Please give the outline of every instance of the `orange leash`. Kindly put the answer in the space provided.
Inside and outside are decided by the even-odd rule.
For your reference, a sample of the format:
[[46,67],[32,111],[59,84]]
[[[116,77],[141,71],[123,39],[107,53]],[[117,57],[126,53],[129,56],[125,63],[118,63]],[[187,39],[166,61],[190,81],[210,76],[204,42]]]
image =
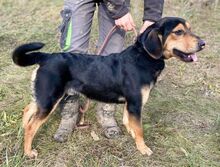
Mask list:
[[[102,45],[97,53],[97,55],[101,55],[101,54],[106,46],[111,37],[112,34],[116,31],[118,27],[115,25],[114,25],[105,38],[105,39]],[[133,27],[132,31],[133,31],[135,35],[135,40],[137,38],[138,34],[135,28]]]
[[113,26],[111,30],[110,30],[105,38],[105,39],[98,52],[97,51],[97,55],[101,55],[101,54],[106,46],[108,42],[109,41],[111,36],[115,31],[117,28],[116,24],[115,26]]

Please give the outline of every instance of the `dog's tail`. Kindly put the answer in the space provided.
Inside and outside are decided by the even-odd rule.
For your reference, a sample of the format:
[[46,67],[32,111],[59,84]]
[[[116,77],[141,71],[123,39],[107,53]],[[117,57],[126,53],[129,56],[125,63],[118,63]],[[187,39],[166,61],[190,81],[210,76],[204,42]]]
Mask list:
[[[20,46],[15,49],[12,55],[13,62],[18,65],[23,67],[32,65],[41,63],[42,62],[48,58],[47,54],[40,52],[31,52],[43,48],[44,44],[39,42],[34,42],[32,43],[25,44]],[[31,53],[26,53],[29,52]]]

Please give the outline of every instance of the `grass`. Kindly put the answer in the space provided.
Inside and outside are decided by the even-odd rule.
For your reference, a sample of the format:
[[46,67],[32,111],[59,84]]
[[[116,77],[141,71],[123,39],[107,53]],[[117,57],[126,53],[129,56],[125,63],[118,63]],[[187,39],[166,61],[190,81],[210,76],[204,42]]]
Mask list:
[[[151,157],[143,156],[136,150],[133,140],[127,133],[122,124],[122,107],[119,106],[116,116],[123,133],[119,139],[109,140],[102,136],[102,131],[95,118],[95,112],[88,112],[86,116],[88,121],[92,123],[92,127],[85,130],[76,130],[66,143],[56,143],[52,138],[58,126],[60,118],[59,112],[55,113],[41,129],[35,138],[33,146],[39,151],[39,155],[37,159],[31,160],[23,156],[23,130],[21,127],[22,108],[30,101],[30,80],[31,72],[35,67],[21,68],[16,66],[12,63],[10,55],[13,49],[20,44],[33,41],[41,41],[47,44],[43,50],[49,52],[54,52],[60,50],[58,42],[58,32],[57,28],[60,23],[60,19],[59,12],[62,7],[62,1],[55,0],[53,1],[46,0],[32,1],[24,0],[20,1],[16,0],[1,0],[0,6],[0,81],[0,166],[8,166],[13,167],[18,166],[75,166],[79,167],[84,166],[107,167],[114,166],[130,166],[134,167],[149,166],[157,167],[162,166],[188,166],[192,167],[201,166],[220,166],[220,84],[219,67],[220,61],[219,57],[220,47],[220,6],[212,7],[198,7],[198,3],[191,6],[188,1],[183,0],[179,1],[166,0],[164,11],[164,16],[178,16],[187,19],[191,24],[194,31],[205,40],[207,44],[205,50],[199,54],[199,62],[192,64],[186,64],[173,59],[168,61],[164,76],[152,92],[149,101],[144,109],[143,116],[143,122],[145,138],[146,143],[151,147],[154,153]],[[131,5],[135,7],[132,11],[139,28],[141,25],[142,11],[139,10],[140,2]],[[97,36],[97,32],[94,25],[93,33],[91,35],[91,48],[95,46]],[[94,141],[91,136],[92,130],[100,137],[100,141]],[[133,33],[127,34],[127,45],[131,44]],[[91,111],[95,111],[95,102],[91,107]],[[97,21],[93,22],[96,26]]]

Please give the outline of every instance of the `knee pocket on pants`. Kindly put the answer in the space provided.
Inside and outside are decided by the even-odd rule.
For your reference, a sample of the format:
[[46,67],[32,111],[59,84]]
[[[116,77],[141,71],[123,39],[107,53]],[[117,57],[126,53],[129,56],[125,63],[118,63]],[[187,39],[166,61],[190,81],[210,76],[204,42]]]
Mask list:
[[69,9],[66,9],[62,10],[60,14],[63,20],[61,26],[60,24],[59,29],[61,34],[60,39],[60,46],[62,50],[66,51],[70,48],[71,44],[72,28],[72,19],[71,21],[72,15],[72,11]]

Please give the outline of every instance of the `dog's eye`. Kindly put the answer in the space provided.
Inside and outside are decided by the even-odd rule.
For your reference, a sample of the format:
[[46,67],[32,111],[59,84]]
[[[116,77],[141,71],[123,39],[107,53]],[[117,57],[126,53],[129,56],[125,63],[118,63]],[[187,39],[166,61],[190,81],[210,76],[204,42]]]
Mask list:
[[184,34],[184,31],[182,30],[178,30],[173,32],[174,34],[179,36]]

